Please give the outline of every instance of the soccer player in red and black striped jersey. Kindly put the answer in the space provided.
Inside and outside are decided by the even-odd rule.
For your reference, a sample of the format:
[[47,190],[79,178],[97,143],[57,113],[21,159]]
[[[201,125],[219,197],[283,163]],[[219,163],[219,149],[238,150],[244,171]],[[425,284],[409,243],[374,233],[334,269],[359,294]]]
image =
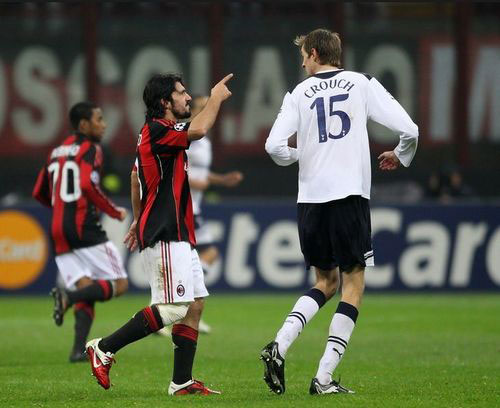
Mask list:
[[51,151],[45,165],[40,171],[33,192],[33,197],[43,204],[52,208],[51,234],[56,256],[55,260],[66,289],[54,288],[51,293],[55,300],[53,317],[57,326],[62,325],[64,312],[73,305],[75,316],[75,336],[73,349],[70,355],[70,362],[86,361],[85,344],[94,316],[94,301],[106,301],[125,292],[128,287],[127,275],[120,256],[114,244],[109,241],[99,221],[99,212],[103,211],[112,217],[123,221],[126,216],[126,210],[113,204],[100,189],[99,183],[103,157],[100,145],[106,126],[101,109],[91,102],[79,102],[71,108],[69,115],[75,133],[66,138],[62,144]]
[[192,203],[187,173],[188,166],[186,153],[191,141],[201,139],[213,126],[222,102],[232,95],[225,84],[233,75],[227,76],[212,88],[211,95],[204,109],[189,123],[176,122],[190,117],[190,98],[179,75],[172,74],[166,75],[159,74],[152,77],[145,86],[143,97],[147,110],[145,123],[139,136],[137,147],[136,170],[132,175],[132,204],[134,212],[134,221],[125,240],[130,249],[139,246],[145,270],[150,279],[152,305],[141,310],[127,323],[108,337],[92,340],[86,344],[93,373],[102,387],[106,389],[110,387],[109,372],[116,352],[127,345],[173,323],[172,338],[174,345],[174,363],[173,378],[168,389],[170,395],[200,394],[205,395],[220,393],[207,388],[203,383],[192,378],[192,370],[198,335],[198,325],[203,307],[203,298],[209,295],[204,283],[202,266],[195,247],[196,243]]

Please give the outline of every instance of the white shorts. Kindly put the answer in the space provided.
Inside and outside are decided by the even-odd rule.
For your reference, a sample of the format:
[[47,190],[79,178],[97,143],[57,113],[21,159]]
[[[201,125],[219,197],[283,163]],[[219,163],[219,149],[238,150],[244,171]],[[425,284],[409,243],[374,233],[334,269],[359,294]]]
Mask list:
[[93,280],[99,279],[106,280],[127,279],[127,274],[123,265],[122,259],[116,247],[110,240],[105,243],[85,248],[74,249],[70,252],[55,256],[56,263],[63,281],[66,288],[71,288],[79,280],[85,276]]
[[192,302],[196,298],[200,298],[208,296],[208,292],[205,286],[203,272],[199,257],[197,251],[187,242],[167,242],[159,241],[153,248],[146,248],[141,252],[144,268],[148,275],[151,288],[151,304],[161,303],[162,304]]

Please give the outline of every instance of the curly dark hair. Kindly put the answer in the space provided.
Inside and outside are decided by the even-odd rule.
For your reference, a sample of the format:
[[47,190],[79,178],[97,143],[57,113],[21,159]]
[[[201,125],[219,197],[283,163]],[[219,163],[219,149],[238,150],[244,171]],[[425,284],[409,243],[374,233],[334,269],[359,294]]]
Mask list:
[[155,74],[147,83],[143,92],[143,100],[146,106],[146,120],[150,120],[154,118],[163,118],[165,114],[165,108],[160,101],[163,99],[172,102],[172,94],[174,91],[176,82],[180,82],[183,86],[182,75],[173,73],[171,74]]

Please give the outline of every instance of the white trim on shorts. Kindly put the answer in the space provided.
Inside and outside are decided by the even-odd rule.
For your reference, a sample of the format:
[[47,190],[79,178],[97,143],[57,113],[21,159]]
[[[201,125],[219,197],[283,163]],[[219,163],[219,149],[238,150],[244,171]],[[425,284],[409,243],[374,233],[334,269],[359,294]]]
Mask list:
[[160,241],[153,247],[145,248],[141,253],[144,268],[148,276],[151,289],[151,303],[154,304],[158,303],[162,304],[181,303],[191,302],[196,298],[204,297],[208,296],[208,292],[204,283],[203,271],[199,257],[196,249],[192,249],[190,243],[173,241],[168,242]]
[[368,266],[375,266],[374,259],[374,253],[372,249],[364,254],[365,265]]
[[110,240],[104,243],[89,247],[74,249],[70,252],[55,256],[56,263],[63,281],[66,288],[71,288],[76,282],[82,278],[87,277],[93,280],[99,279],[106,280],[127,279],[127,274],[122,259],[116,247]]

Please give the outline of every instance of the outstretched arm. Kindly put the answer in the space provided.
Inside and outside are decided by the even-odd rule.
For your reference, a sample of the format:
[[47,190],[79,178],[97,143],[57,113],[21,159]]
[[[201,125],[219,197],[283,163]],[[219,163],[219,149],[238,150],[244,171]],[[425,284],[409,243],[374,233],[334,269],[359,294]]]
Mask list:
[[238,171],[232,171],[225,173],[220,173],[210,172],[208,177],[208,181],[213,185],[220,185],[226,187],[234,187],[238,185],[243,179],[243,174]]
[[227,187],[234,187],[238,185],[243,179],[243,174],[238,171],[233,171],[226,173],[220,173],[210,172],[206,178],[197,178],[190,176],[189,181],[190,187],[195,190],[205,191],[211,185],[217,185]]

